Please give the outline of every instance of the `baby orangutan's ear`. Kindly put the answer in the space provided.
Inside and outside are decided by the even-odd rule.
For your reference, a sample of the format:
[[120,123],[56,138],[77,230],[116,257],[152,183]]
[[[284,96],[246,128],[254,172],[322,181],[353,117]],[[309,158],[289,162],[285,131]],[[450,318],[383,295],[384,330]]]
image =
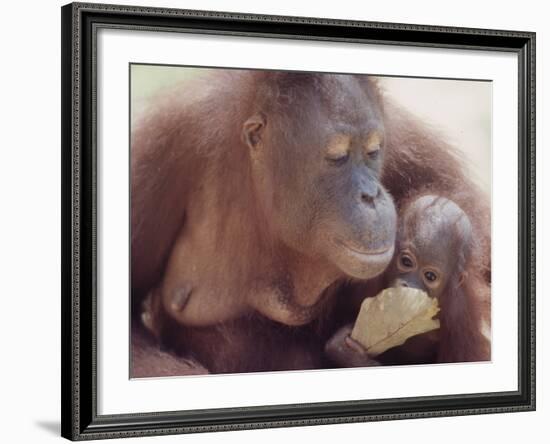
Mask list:
[[263,130],[265,129],[267,122],[266,116],[262,112],[252,115],[243,125],[242,132],[242,139],[248,146],[252,151],[254,151],[261,147],[262,138]]

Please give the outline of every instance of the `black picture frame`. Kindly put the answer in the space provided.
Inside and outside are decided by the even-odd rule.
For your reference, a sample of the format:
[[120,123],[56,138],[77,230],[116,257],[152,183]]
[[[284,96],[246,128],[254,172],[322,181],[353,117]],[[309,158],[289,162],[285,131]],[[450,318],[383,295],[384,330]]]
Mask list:
[[[522,411],[535,410],[535,33],[529,32],[459,28],[299,17],[290,17],[78,3],[62,6],[62,79],[62,247],[62,437],[77,440],[308,425]],[[96,110],[95,71],[96,31],[99,27],[207,33],[364,43],[389,44],[511,52],[517,54],[519,70],[519,137],[518,141],[519,175],[518,191],[519,203],[519,267],[518,348],[519,378],[517,391],[461,395],[336,402],[112,415],[97,415],[96,344],[96,173]]]

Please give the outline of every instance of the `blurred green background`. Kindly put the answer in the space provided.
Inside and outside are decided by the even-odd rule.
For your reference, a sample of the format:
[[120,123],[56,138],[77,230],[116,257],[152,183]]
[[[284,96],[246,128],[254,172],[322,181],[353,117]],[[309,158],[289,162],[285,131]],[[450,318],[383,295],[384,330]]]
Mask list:
[[[491,183],[492,83],[484,81],[476,81],[396,77],[379,77],[380,83],[386,94],[439,132],[445,134],[447,140],[462,152],[468,170],[472,178],[490,195]],[[145,109],[152,98],[164,89],[168,89],[176,83],[183,82],[195,76],[203,75],[209,68],[190,68],[186,67],[132,64],[131,69],[131,102],[132,122]]]

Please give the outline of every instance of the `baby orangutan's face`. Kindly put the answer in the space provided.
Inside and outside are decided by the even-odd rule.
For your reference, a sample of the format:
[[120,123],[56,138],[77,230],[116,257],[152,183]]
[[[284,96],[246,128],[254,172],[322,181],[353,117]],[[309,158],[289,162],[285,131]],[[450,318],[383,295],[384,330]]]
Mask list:
[[398,252],[395,259],[394,268],[392,287],[403,286],[419,289],[426,292],[432,297],[439,297],[441,293],[446,286],[451,266],[448,259],[451,254],[447,253],[439,258],[430,258],[431,255],[424,255],[422,251],[418,251],[412,244]]
[[463,251],[464,243],[469,241],[471,233],[471,226],[468,218],[462,210],[453,202],[445,198],[434,196],[423,196],[410,204],[401,215],[397,239],[397,247],[390,271],[391,279],[390,286],[405,286],[422,290],[432,297],[440,298],[448,283],[451,276],[460,274],[462,270],[457,270],[459,254]]

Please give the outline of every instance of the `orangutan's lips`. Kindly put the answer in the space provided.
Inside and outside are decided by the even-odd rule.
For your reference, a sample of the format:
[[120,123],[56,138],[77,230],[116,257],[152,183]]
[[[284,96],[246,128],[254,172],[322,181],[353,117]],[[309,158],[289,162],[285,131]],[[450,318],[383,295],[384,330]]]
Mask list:
[[369,250],[360,250],[351,246],[347,244],[342,241],[337,241],[337,243],[356,254],[367,256],[371,256],[382,255],[387,254],[392,248],[392,246],[385,247],[377,249]]

